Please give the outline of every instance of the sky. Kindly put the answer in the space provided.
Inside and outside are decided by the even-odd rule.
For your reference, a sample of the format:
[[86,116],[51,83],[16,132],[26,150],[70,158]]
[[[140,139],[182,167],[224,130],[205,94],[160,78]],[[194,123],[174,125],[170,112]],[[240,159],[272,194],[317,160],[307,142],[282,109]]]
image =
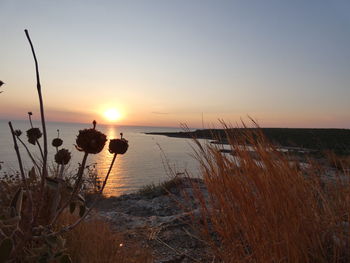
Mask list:
[[34,112],[34,117],[38,118],[38,102],[35,85],[35,73],[32,55],[23,30],[28,28],[38,56],[47,119],[51,121],[89,122],[93,119],[103,123],[109,122],[102,114],[109,109],[116,109],[121,116],[116,125],[159,126],[179,127],[182,122],[191,127],[211,126],[218,124],[218,118],[233,124],[252,116],[262,127],[317,127],[350,128],[350,1],[295,0],[291,1],[247,0],[238,1],[212,0],[162,0],[118,1],[62,0],[58,1],[42,0],[23,1],[11,0],[0,0],[0,79],[6,83],[0,90],[0,119],[24,119],[28,111]]

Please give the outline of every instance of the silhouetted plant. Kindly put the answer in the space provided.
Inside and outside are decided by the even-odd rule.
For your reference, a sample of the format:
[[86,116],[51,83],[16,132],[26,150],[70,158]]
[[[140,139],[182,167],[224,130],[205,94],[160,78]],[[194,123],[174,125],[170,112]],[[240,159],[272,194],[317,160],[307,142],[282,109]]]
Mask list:
[[66,149],[60,149],[55,155],[55,162],[60,165],[64,165],[68,164],[69,160],[70,162],[71,157],[71,153]]
[[[4,82],[0,80],[0,87],[4,84],[6,84]],[[0,91],[1,94],[3,91]]]
[[116,139],[110,140],[109,147],[109,151],[110,153],[119,154],[123,154],[127,151],[128,147],[128,141],[123,138],[123,133],[121,133],[121,139]]
[[58,137],[53,139],[52,142],[52,146],[56,148],[56,151],[58,151],[58,147],[62,146],[63,142],[63,140],[59,138],[59,130],[57,130]]
[[[4,83],[4,82],[0,80],[0,88]],[[4,162],[0,161],[0,171],[2,168],[1,164]],[[0,91],[1,94],[3,91]]]
[[[102,151],[107,140],[106,135],[96,129],[96,121],[93,121],[93,128],[80,130],[76,140],[76,146],[77,150],[84,152],[83,159],[75,176],[66,179],[65,170],[71,159],[71,154],[66,148],[59,149],[63,144],[63,140],[57,136],[52,142],[52,146],[56,148],[54,159],[57,165],[56,173],[50,173],[47,166],[48,148],[44,105],[41,88],[38,63],[32,42],[27,30],[24,31],[29,42],[35,63],[37,88],[40,107],[41,129],[32,125],[32,112],[28,112],[30,127],[26,133],[29,143],[38,146],[40,153],[41,160],[36,160],[26,144],[21,138],[22,132],[14,129],[11,121],[9,124],[16,153],[20,172],[16,175],[15,179],[6,175],[1,179],[0,190],[8,198],[2,198],[2,202],[7,200],[10,204],[8,208],[4,207],[3,202],[0,203],[0,262],[12,261],[41,262],[72,262],[66,251],[63,234],[78,225],[89,214],[97,200],[97,196],[88,209],[83,195],[84,175],[87,168],[86,163],[89,154],[97,154]],[[110,151],[114,156],[106,176],[97,193],[102,194],[116,158],[117,154],[124,154],[128,148],[128,142],[122,138],[110,141]],[[80,218],[66,226],[60,226],[58,220],[62,214],[70,212],[74,213],[77,209]],[[34,166],[29,172],[25,171],[23,164],[18,142],[22,145]],[[43,148],[39,141],[43,139]],[[12,199],[8,196],[14,192]],[[90,174],[90,168],[86,171]],[[4,83],[0,81],[0,86]]]

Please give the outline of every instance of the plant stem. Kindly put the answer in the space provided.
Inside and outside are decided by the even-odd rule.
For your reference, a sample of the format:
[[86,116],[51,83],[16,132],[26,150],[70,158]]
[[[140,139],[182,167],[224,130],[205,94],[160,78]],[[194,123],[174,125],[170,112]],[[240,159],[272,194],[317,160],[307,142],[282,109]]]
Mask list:
[[[56,168],[57,172],[57,176],[59,173],[59,165],[58,163]],[[56,147],[56,155],[58,152],[58,147]],[[63,171],[62,170],[62,172],[63,172]]]
[[34,218],[34,223],[38,216],[42,207],[44,196],[45,178],[47,175],[47,138],[46,125],[44,111],[44,107],[42,95],[41,91],[41,87],[38,63],[33,45],[31,40],[27,29],[25,29],[25,34],[30,45],[34,60],[35,64],[36,75],[37,87],[38,94],[40,106],[41,119],[43,134],[44,146],[43,161],[41,177],[40,196],[38,207],[38,209]]
[[58,186],[55,192],[51,209],[51,216],[54,217],[58,207],[61,199],[61,195],[62,181],[64,169],[65,165],[63,163],[60,168],[60,170],[58,176]]
[[27,181],[25,177],[23,166],[20,153],[19,150],[16,138],[13,127],[11,122],[8,122],[11,132],[13,138],[14,148],[16,152],[19,165],[21,174],[22,181],[24,185],[25,189],[28,194],[29,199],[30,203],[31,221],[32,224],[33,220],[33,202],[32,195],[29,188]]
[[105,187],[111,171],[117,156],[117,154],[114,154],[112,161],[106,176],[102,186],[100,190],[100,193],[101,195]]
[[29,114],[29,119],[31,127],[32,128],[33,128],[32,119],[31,118],[31,114]]
[[61,167],[58,177],[59,179],[63,179],[63,174],[65,165],[63,164],[62,163]]
[[36,140],[36,143],[38,146],[42,159],[44,159],[44,156],[41,145],[40,146],[39,140]]
[[45,176],[47,176],[47,138],[46,125],[44,111],[44,107],[41,89],[40,77],[39,72],[39,68],[38,63],[33,45],[31,40],[27,29],[25,29],[25,33],[30,45],[33,56],[35,62],[36,78],[37,84],[37,88],[40,106],[41,119],[43,132],[44,148],[43,158],[42,177],[42,189],[45,182]]
[[54,217],[51,223],[51,227],[64,210],[71,202],[78,191],[82,180],[83,174],[87,159],[88,155],[89,154],[85,152],[81,166],[79,168],[77,175],[77,180],[73,189],[72,193],[68,199],[68,200],[59,210]]
[[73,191],[72,196],[77,193],[81,184],[82,180],[83,174],[85,167],[88,155],[89,154],[85,152],[81,166],[79,168],[77,175],[77,180],[74,187]]
[[[65,227],[58,231],[49,235],[50,236],[54,236],[62,234],[71,230],[78,225],[81,221],[85,219],[86,217],[91,211],[97,202],[98,201],[98,197],[96,197],[89,209],[85,212],[85,214],[74,223],[70,225]],[[106,176],[102,186],[100,190],[99,194],[103,194],[102,193],[105,187],[111,171],[112,169],[117,156],[117,154],[114,154],[112,161]]]
[[22,146],[26,149],[28,155],[33,163],[37,168],[39,171],[40,174],[41,172],[40,166],[36,163],[36,162],[34,158],[30,152],[28,148],[24,142],[19,138],[21,137],[17,137],[17,139],[21,142]]

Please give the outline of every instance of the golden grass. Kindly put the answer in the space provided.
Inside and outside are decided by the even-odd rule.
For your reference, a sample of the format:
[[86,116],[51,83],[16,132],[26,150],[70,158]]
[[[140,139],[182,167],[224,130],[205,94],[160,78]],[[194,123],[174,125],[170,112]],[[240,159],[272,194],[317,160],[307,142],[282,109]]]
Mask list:
[[[290,162],[290,158],[280,152],[264,138],[260,132],[253,134],[247,132],[244,136],[233,134],[227,134],[227,138],[236,157],[220,153],[219,146],[208,144],[204,146],[197,142],[196,156],[200,163],[204,180],[209,192],[209,201],[205,202],[203,196],[199,196],[202,204],[203,218],[207,218],[202,230],[210,242],[217,259],[224,262],[350,262],[349,227],[350,197],[349,174],[336,175],[332,178],[323,177],[324,172],[322,168],[311,162],[307,168],[301,168],[298,164]],[[255,150],[255,154],[251,154],[250,149]]]
[[[66,234],[65,237],[67,244],[68,253],[72,259],[72,262],[79,263],[148,263],[153,262],[153,260],[150,249],[144,248],[138,243],[134,241],[128,241],[123,234],[111,230],[110,225],[102,219],[95,218],[90,220],[81,222],[76,228]],[[65,214],[63,218],[60,222],[62,224],[66,224],[69,222],[73,222],[73,216]]]

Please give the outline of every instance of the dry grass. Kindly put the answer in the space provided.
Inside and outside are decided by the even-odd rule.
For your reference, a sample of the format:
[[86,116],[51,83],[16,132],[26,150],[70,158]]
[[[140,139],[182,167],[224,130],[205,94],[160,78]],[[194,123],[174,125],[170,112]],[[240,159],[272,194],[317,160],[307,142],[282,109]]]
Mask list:
[[[209,202],[204,202],[203,196],[199,196],[202,204],[203,218],[207,218],[203,232],[209,240],[214,251],[216,258],[223,262],[346,262],[350,262],[349,229],[350,197],[349,174],[342,174],[329,179],[323,176],[324,172],[321,168],[314,164],[304,168],[290,162],[285,154],[280,153],[277,149],[266,141],[261,133],[246,133],[244,137],[233,134],[227,134],[227,138],[236,157],[220,153],[217,145],[201,145],[197,140],[198,148],[196,152],[196,156],[200,162],[204,180],[209,192]],[[252,148],[256,154],[249,153]]]
[[170,193],[171,189],[175,187],[181,183],[181,178],[179,177],[173,177],[173,178],[157,184],[152,183],[144,186],[136,192],[139,194],[147,198],[154,198],[160,196],[165,195]]
[[336,155],[335,153],[327,151],[326,153],[325,151],[325,155],[328,162],[331,167],[341,170],[345,170],[349,171],[350,169],[350,156],[344,156]]
[[[101,219],[95,218],[81,223],[72,231],[67,233],[65,237],[67,242],[68,254],[72,257],[72,262],[79,263],[148,263],[153,262],[152,256],[150,250],[142,247],[141,245],[134,241],[128,241],[123,234],[111,230],[109,224]],[[73,222],[73,216],[66,214],[60,223],[65,224],[69,222]]]

